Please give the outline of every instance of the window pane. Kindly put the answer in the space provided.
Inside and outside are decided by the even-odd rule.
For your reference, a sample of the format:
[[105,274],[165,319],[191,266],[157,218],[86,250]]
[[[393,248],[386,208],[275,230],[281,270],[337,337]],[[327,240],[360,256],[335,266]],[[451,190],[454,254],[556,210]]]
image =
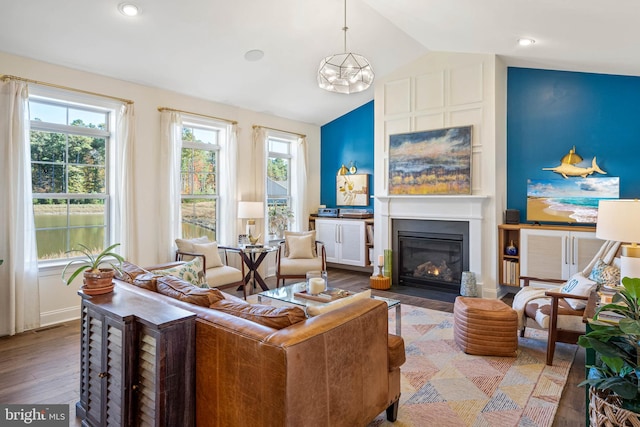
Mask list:
[[34,161],[59,162],[63,162],[66,148],[66,135],[61,133],[37,131],[32,131],[30,135],[31,153],[31,160]]
[[106,192],[105,175],[105,168],[101,166],[77,166],[69,165],[68,189],[67,192],[72,193],[98,194]]
[[207,129],[193,128],[193,137],[194,137],[193,141],[211,144],[217,143],[217,139],[218,131]]
[[290,143],[278,140],[270,139],[269,140],[269,152],[285,154],[289,154]]
[[289,159],[277,158],[269,158],[267,166],[267,194],[271,197],[289,196]]
[[96,128],[105,130],[107,121],[107,113],[103,113],[69,108],[69,125],[81,127]]
[[64,253],[81,243],[92,249],[103,250],[106,225],[106,209],[104,200],[84,199],[73,199],[69,201],[62,199],[34,199],[34,213],[36,229],[36,236],[39,259],[57,259],[74,255]]
[[30,120],[34,120],[51,123],[67,125],[67,110],[65,106],[53,105],[30,101],[29,104],[30,116]]
[[86,164],[105,165],[105,155],[106,143],[104,138],[97,138],[75,135],[69,135],[69,156],[68,163],[75,163]]
[[202,194],[215,195],[217,191],[215,168],[217,153],[216,151],[193,149],[183,149],[181,161],[181,182],[182,194]]
[[65,168],[64,164],[32,163],[32,189],[33,193],[61,193],[65,192]]
[[79,243],[84,245],[91,249],[94,254],[104,249],[105,234],[105,230],[107,222],[105,200],[97,199],[71,199],[69,205],[69,223],[70,227],[69,242],[70,248],[77,248]]
[[216,241],[216,200],[206,199],[189,198],[181,200],[182,228],[182,238],[191,238],[203,236],[208,236],[209,240]]
[[183,142],[184,141],[194,141],[194,135],[193,128],[185,126],[183,126],[182,135]]

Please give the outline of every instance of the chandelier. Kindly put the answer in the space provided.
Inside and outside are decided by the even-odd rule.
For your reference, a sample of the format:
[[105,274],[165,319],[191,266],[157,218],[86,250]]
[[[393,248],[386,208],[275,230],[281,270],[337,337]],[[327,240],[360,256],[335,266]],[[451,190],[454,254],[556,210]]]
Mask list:
[[347,35],[346,0],[344,1],[344,26],[342,29],[344,32],[344,53],[337,54],[326,57],[320,63],[317,79],[319,87],[328,91],[347,94],[360,92],[367,89],[372,84],[374,77],[374,73],[370,64],[364,56],[355,53],[347,52]]

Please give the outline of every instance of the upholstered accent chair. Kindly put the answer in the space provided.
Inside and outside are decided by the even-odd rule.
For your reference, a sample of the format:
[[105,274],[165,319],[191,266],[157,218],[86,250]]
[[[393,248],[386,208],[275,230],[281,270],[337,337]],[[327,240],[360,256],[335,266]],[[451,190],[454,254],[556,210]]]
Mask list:
[[[245,300],[246,298],[246,289],[244,265],[241,249],[228,247],[219,245],[215,242],[209,242],[206,236],[198,238],[190,239],[176,239],[177,248],[175,257],[176,261],[189,261],[196,257],[201,257],[203,262],[203,270],[206,282],[209,287],[218,289],[235,288],[242,287]],[[229,255],[238,255],[239,265],[240,269],[229,265]]]
[[306,272],[326,270],[326,251],[323,243],[319,241],[315,240],[315,231],[307,232],[285,232],[284,241],[280,242],[278,250],[276,254],[276,265],[277,287],[285,284],[286,279],[306,279]]
[[[591,293],[603,285],[615,285],[619,278],[619,269],[616,265],[618,258],[615,257],[620,247],[620,242],[605,241],[590,263],[584,269],[567,280],[530,277],[520,277],[524,286],[516,295],[513,302],[513,307],[518,313],[520,335],[524,337],[526,327],[548,330],[546,365],[552,365],[556,342],[576,344],[579,336],[585,334],[586,328],[583,318],[585,307]],[[529,286],[531,282],[564,286],[554,288]],[[617,269],[618,277],[614,276]]]

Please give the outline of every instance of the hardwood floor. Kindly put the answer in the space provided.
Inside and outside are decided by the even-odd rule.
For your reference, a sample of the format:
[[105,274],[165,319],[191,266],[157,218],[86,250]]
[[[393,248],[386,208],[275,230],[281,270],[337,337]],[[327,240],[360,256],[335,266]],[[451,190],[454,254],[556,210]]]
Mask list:
[[[80,421],[75,416],[75,404],[79,398],[79,375],[80,321],[73,321],[47,328],[27,332],[11,337],[0,337],[0,403],[39,404],[65,403],[70,405],[70,427],[80,426]],[[584,377],[584,350],[579,348],[569,375],[553,426],[583,426],[585,417],[585,390],[576,386]],[[355,291],[368,289],[370,274],[338,269],[329,269],[330,286]],[[400,300],[402,303],[445,312],[453,312],[453,304],[378,290],[372,290],[373,294]],[[275,287],[275,278],[267,278],[266,281],[270,288]]]

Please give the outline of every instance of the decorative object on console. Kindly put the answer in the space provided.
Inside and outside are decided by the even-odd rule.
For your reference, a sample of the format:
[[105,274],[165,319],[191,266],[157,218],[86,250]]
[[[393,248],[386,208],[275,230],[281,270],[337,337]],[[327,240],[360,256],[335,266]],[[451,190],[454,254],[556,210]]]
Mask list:
[[598,203],[603,200],[618,199],[619,195],[619,178],[615,177],[608,178],[581,178],[569,180],[559,179],[527,179],[527,220],[536,222],[543,221],[593,224],[597,222],[598,212]]
[[633,200],[625,199],[620,200],[602,200],[599,204],[597,225],[596,226],[596,236],[601,239],[606,239],[630,243],[622,245],[622,252],[620,270],[620,278],[629,277],[633,278],[640,277],[640,247],[637,245],[640,240],[640,201],[637,199]]
[[374,77],[374,72],[369,62],[364,56],[355,53],[347,52],[347,4],[344,0],[344,25],[342,29],[344,32],[344,53],[337,54],[326,57],[321,61],[317,77],[319,87],[328,91],[346,94],[361,92],[367,89],[372,84]]
[[256,218],[264,218],[264,207],[263,202],[238,201],[238,218],[247,219],[246,229],[246,233],[250,240],[256,234],[255,221]]
[[356,174],[354,175],[338,175],[336,178],[336,205],[357,206],[368,206],[369,202],[368,180],[369,174]]
[[506,209],[505,214],[505,223],[508,224],[519,224],[520,222],[520,211],[517,209]]
[[[97,295],[107,293],[112,291],[114,287],[112,280],[124,261],[123,257],[112,250],[121,244],[119,242],[108,247],[97,254],[92,253],[92,250],[82,244],[77,244],[81,249],[73,249],[65,253],[78,252],[83,254],[85,258],[74,259],[69,262],[64,268],[61,275],[63,282],[68,285],[80,274],[84,272],[84,283],[81,288],[86,295]],[[68,268],[76,265],[78,266],[67,280],[65,275]],[[107,270],[99,267],[104,264],[109,264],[112,268]],[[111,260],[114,257],[118,265],[114,264]]]
[[472,125],[448,128],[389,135],[389,194],[424,195],[447,194],[471,194]]
[[385,249],[384,252],[384,276],[390,278],[391,278],[392,274],[393,257],[393,253],[391,249]]
[[337,175],[346,175],[348,174],[348,170],[344,164],[342,164],[342,165],[339,169],[337,173]]
[[514,241],[512,239],[509,244],[505,249],[505,255],[514,256],[516,256],[518,253],[518,249],[515,245]]

